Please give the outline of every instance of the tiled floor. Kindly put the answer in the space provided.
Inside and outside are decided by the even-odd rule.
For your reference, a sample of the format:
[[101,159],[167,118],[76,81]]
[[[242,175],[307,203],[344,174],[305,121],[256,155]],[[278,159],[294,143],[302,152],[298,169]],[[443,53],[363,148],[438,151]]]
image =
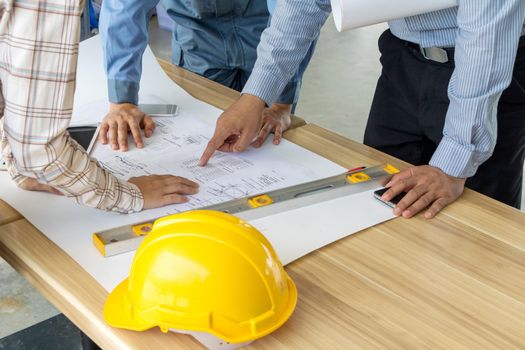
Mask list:
[[79,331],[76,326],[72,323],[63,315],[59,314],[23,330],[0,339],[0,350],[88,350],[81,347],[81,336]]
[[58,314],[58,312],[53,306],[43,299],[37,291],[23,278],[6,263],[0,259],[0,339],[6,336],[16,332],[30,325],[38,323]]
[[[330,18],[322,32],[316,52],[304,77],[302,91],[297,113],[309,122],[321,125],[358,141],[362,140],[365,125],[380,67],[378,60],[377,39],[385,27],[381,25],[343,33],[336,32]],[[31,347],[15,341],[16,337],[1,338],[56,315],[58,312],[22,278],[4,262],[0,260],[0,349],[48,349],[48,347]],[[152,45],[156,54],[167,60],[170,56],[170,38],[168,34],[151,26]],[[57,337],[56,327],[66,329],[71,325],[59,317],[40,325],[31,333],[18,333],[23,337],[39,336],[46,327]],[[78,339],[78,333],[70,331],[71,338]]]

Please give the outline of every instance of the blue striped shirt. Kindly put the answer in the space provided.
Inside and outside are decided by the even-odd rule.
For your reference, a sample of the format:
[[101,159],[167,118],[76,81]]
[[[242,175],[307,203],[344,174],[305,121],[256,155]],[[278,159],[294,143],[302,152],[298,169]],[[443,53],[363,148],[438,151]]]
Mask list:
[[[455,68],[449,84],[448,93],[450,104],[447,114],[442,139],[429,164],[454,177],[469,177],[475,174],[479,165],[489,158],[495,146],[497,133],[497,104],[502,93],[510,84],[519,38],[524,34],[525,0],[458,0],[458,7],[401,19],[388,22],[392,33],[401,39],[413,42],[425,47],[455,47]],[[260,97],[269,105],[273,103],[303,58],[311,42],[317,35],[331,12],[330,0],[280,0],[277,4],[270,26],[263,34],[258,49],[258,59],[243,92]]]

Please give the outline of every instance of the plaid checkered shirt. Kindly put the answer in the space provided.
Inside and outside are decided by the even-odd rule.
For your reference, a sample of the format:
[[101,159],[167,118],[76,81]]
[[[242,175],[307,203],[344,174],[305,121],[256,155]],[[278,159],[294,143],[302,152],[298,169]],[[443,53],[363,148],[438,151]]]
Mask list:
[[84,1],[76,0],[0,0],[0,147],[10,175],[19,184],[28,178],[35,178],[41,183],[50,185],[82,205],[125,213],[140,211],[143,206],[143,196],[135,185],[120,180],[105,170],[82,149],[68,134],[66,130],[70,122],[75,88],[76,70],[80,32],[80,18]]

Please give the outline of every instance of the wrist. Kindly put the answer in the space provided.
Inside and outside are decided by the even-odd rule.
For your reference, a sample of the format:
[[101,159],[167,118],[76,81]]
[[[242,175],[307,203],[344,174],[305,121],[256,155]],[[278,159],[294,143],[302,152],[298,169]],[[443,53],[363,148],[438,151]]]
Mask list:
[[244,94],[240,97],[239,102],[245,104],[249,104],[251,108],[256,108],[262,111],[266,106],[266,102],[262,99],[257,96],[250,94]]
[[110,102],[110,112],[115,111],[117,111],[125,109],[138,108],[137,105],[130,103],[124,102],[126,103],[116,103]]
[[292,104],[275,103],[269,108],[271,109],[278,112],[285,112],[289,114],[291,113],[292,109]]

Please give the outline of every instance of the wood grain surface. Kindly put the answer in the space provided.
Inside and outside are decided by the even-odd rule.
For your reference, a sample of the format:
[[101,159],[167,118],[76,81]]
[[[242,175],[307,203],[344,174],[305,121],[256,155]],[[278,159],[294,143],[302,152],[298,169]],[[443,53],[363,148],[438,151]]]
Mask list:
[[6,203],[0,200],[0,226],[11,222],[22,218],[22,216]]
[[[299,298],[297,308],[289,321],[274,333],[251,344],[247,349],[297,350],[314,349],[525,349],[525,214],[467,189],[461,198],[430,221],[418,216],[412,219],[399,218],[373,227],[336,242],[290,264],[286,269],[298,286]],[[29,223],[0,201],[0,254],[71,320],[105,349],[202,349],[192,337],[174,334],[163,334],[156,329],[141,333],[114,329],[106,325],[102,317],[102,308],[107,295],[105,290],[65,253]],[[408,166],[402,162],[315,125],[310,124],[286,132],[286,138],[346,167],[372,166],[388,162],[399,168]],[[183,76],[186,83],[201,89],[201,84]],[[352,208],[348,208],[348,220],[352,220]],[[221,93],[217,93],[215,102],[219,103]]]

